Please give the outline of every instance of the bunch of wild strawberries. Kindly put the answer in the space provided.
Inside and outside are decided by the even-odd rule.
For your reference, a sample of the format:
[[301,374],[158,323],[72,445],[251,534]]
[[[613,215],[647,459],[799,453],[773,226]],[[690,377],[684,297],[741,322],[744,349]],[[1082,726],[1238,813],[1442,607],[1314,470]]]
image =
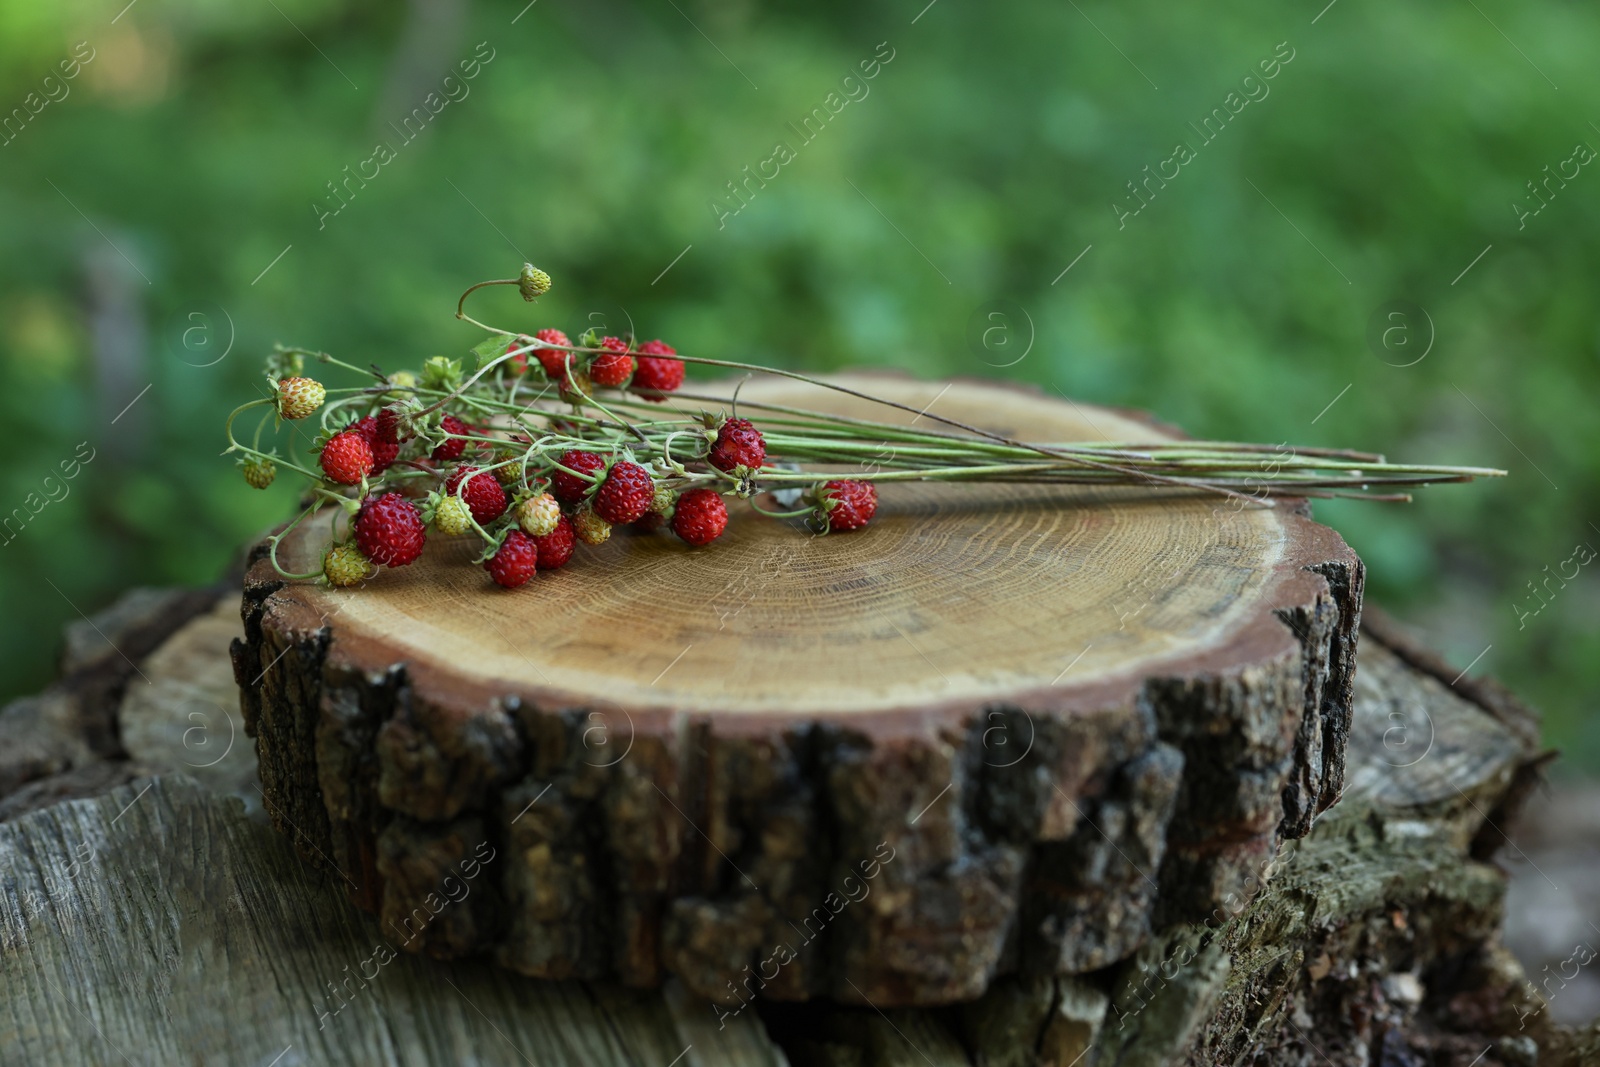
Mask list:
[[[489,352],[492,376],[464,383],[458,363],[435,356],[418,376],[403,372],[332,402],[323,384],[300,373],[303,363],[297,350],[269,358],[269,378],[277,370],[271,403],[279,418],[297,422],[323,410],[324,432],[313,445],[319,464],[306,514],[335,502],[349,513],[348,536],[326,547],[319,576],[334,587],[358,584],[381,567],[405,567],[421,557],[430,529],[446,536],[477,534],[486,546],[479,560],[495,583],[508,589],[524,585],[539,571],[564,567],[580,543],[599,546],[618,525],[648,531],[666,528],[690,546],[706,546],[724,534],[729,518],[724,496],[749,497],[768,462],[765,437],[749,419],[703,414],[698,423],[650,421],[651,433],[636,429],[597,399],[597,389],[618,390],[630,401],[663,401],[684,383],[684,362],[660,339],[635,346],[625,339],[586,335],[576,347],[561,330],[547,329],[505,341],[503,351]],[[821,532],[853,531],[869,523],[877,508],[877,492],[868,480],[832,479],[813,484],[806,513]],[[236,444],[248,484],[263,489],[273,481],[277,458]],[[569,414],[517,400],[547,398],[550,393],[572,406]],[[675,425],[671,436],[656,427]]]
[[[796,408],[763,406],[765,433],[739,415],[660,416],[667,398],[696,399],[682,390],[686,362],[751,373],[771,370],[749,363],[682,355],[660,340],[644,342],[586,331],[575,345],[560,329],[518,335],[481,323],[464,312],[465,298],[485,286],[515,285],[529,303],[550,290],[550,277],[529,263],[516,278],[478,282],[461,295],[455,315],[492,335],[473,350],[473,369],[444,357],[429,358],[418,374],[352,366],[325,353],[282,348],[267,359],[271,396],[236,408],[228,421],[230,443],[252,487],[271,485],[279,460],[259,447],[262,432],[273,415],[296,424],[320,412],[321,433],[313,445],[320,471],[282,460],[311,482],[302,513],[267,541],[271,560],[284,576],[353,586],[381,567],[404,567],[420,558],[430,528],[445,536],[474,535],[484,543],[479,560],[495,583],[511,589],[571,561],[577,544],[601,545],[616,526],[670,530],[690,546],[706,546],[725,533],[728,496],[747,500],[752,509],[774,518],[805,517],[819,533],[858,530],[872,520],[878,504],[875,480],[955,482],[1005,480],[1063,484],[1182,487],[1269,507],[1273,496],[1331,495],[1383,500],[1410,499],[1394,489],[1505,474],[1493,469],[1392,464],[1371,453],[1318,448],[1282,453],[1248,443],[1183,441],[1129,445],[1105,442],[1039,444],[1016,440],[905,405],[789,371],[773,372],[917,415],[910,423],[893,424]],[[343,510],[349,531],[326,548],[319,571],[295,576],[278,564],[278,544],[301,522],[329,505]],[[306,355],[376,379],[366,386],[330,390],[302,373]],[[266,408],[248,447],[232,435],[236,419],[255,407]],[[756,502],[763,492],[790,509],[772,512]],[[858,476],[840,479],[831,472],[854,464]],[[924,415],[942,427],[914,426]]]

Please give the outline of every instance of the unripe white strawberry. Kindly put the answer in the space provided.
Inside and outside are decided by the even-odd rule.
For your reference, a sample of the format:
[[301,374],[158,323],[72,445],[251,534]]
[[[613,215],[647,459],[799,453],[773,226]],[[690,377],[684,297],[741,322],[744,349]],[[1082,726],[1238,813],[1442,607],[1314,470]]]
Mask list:
[[440,533],[453,536],[465,533],[471,526],[471,510],[464,501],[453,495],[447,495],[440,499],[434,512],[433,519],[435,527]]
[[561,517],[560,507],[555,498],[547,492],[538,496],[525,499],[518,504],[515,513],[516,520],[525,533],[532,537],[541,537],[550,534],[557,526]]
[[572,519],[574,530],[579,540],[589,545],[598,545],[603,543],[609,538],[611,531],[611,524],[596,514],[591,506],[586,503],[578,509]]
[[282,419],[297,420],[310,416],[323,404],[326,395],[325,386],[313,379],[302,377],[288,377],[278,382],[276,388],[277,409]]

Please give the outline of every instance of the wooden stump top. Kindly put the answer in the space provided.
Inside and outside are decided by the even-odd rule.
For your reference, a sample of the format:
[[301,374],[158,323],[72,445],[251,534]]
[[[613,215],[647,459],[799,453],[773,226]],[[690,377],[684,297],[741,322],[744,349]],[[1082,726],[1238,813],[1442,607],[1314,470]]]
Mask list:
[[[852,716],[863,729],[884,730],[959,718],[993,702],[1056,713],[1100,707],[1125,697],[1152,675],[1180,675],[1278,659],[1294,651],[1297,641],[1275,614],[1313,598],[1321,580],[1304,568],[1353,558],[1336,535],[1283,504],[1273,509],[1186,489],[1017,485],[885,485],[877,520],[861,533],[815,537],[798,521],[772,520],[730,500],[730,529],[715,545],[696,551],[667,535],[619,531],[599,549],[581,545],[573,563],[516,591],[500,591],[471,560],[477,544],[434,537],[421,561],[346,591],[299,583],[276,595],[280,618],[288,628],[334,626],[340,658],[376,671],[405,660],[414,685],[435,700],[481,704],[486,695],[515,693],[541,702],[614,708],[661,722],[673,713],[716,714],[723,729],[738,729],[737,717]],[[915,407],[1033,441],[1167,441],[1177,435],[1131,414],[1080,405],[998,384],[924,382],[888,375],[849,375],[840,381]],[[745,384],[742,399],[818,408],[883,421],[911,423],[913,415],[793,381],[769,378]],[[279,553],[292,570],[313,570],[329,527],[307,521]]]
[[[612,977],[650,987],[673,975],[719,1003],[759,995],[746,975],[760,969],[759,997],[933,1004],[972,999],[1001,974],[1079,974],[1128,956],[1156,923],[1206,915],[1228,896],[1252,893],[1251,874],[1283,837],[1301,837],[1341,790],[1363,569],[1343,542],[1288,501],[1270,509],[1183,488],[889,484],[872,527],[821,538],[738,506],[723,541],[696,551],[666,535],[622,533],[514,592],[493,587],[464,542],[431,544],[420,561],[347,592],[281,580],[259,556],[245,583],[245,636],[233,655],[269,812],[310,858],[341,870],[355,902],[407,930],[450,871],[482,843],[509,856],[481,910],[461,909],[408,947],[443,957],[491,951],[504,966],[541,977]],[[998,385],[853,374],[850,385],[929,411],[1044,443],[1176,436],[1140,418]],[[886,408],[790,381],[750,381],[740,398],[884,419]],[[328,525],[319,519],[279,554],[310,571]],[[863,874],[873,880],[869,902],[834,910]]]

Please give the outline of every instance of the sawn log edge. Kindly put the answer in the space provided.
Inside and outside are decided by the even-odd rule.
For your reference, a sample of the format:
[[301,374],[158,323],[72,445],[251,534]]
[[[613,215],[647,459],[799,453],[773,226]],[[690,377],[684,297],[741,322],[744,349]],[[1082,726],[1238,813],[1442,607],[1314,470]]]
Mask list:
[[[402,659],[381,643],[348,634],[275,573],[257,545],[244,586],[245,639],[232,649],[247,730],[256,737],[263,791],[274,821],[308,859],[338,871],[357,905],[380,914],[398,944],[444,958],[484,952],[522,973],[657,985],[672,971],[694,990],[721,1002],[822,997],[887,1006],[972,1000],[1001,973],[1084,973],[1129,956],[1157,926],[1207,914],[1229,893],[1247,897],[1280,838],[1301,836],[1341,792],[1363,580],[1362,563],[1334,532],[1299,514],[1284,514],[1290,544],[1250,622],[1207,653],[1148,663],[1118,679],[854,716],[701,714],[674,707],[598,707],[579,694],[467,678],[425,658]],[[451,904],[450,878],[492,848],[469,903]]]

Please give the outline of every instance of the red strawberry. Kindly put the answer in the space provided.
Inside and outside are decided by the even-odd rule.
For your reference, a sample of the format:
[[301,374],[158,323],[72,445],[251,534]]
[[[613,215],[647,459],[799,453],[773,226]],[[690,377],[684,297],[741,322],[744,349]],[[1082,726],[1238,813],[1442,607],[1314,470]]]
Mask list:
[[508,502],[504,490],[492,474],[478,474],[479,468],[472,466],[458,467],[445,482],[445,493],[454,495],[464,480],[466,484],[460,495],[467,503],[475,521],[481,525],[494,521],[505,511]]
[[390,492],[364,501],[354,523],[355,540],[362,553],[375,563],[393,567],[409,565],[419,557],[425,543],[425,528],[420,512],[412,502],[399,494]]
[[557,569],[571,560],[574,551],[576,538],[575,531],[570,520],[566,515],[562,515],[553,531],[547,535],[531,538],[538,550],[538,564],[541,569],[550,570]]
[[[551,475],[551,491],[561,502],[573,504],[581,500],[592,484],[563,470],[554,470]],[[561,466],[585,473],[595,472],[603,468],[606,462],[599,454],[578,450],[569,450],[560,457],[559,462]]]
[[[686,370],[682,361],[663,357],[675,355],[677,350],[658,339],[644,343],[638,349],[637,366],[630,387],[634,390],[654,390],[668,393],[682,386]],[[649,401],[664,402],[666,398],[658,396],[644,396]]]
[[377,438],[377,421],[374,416],[368,415],[350,424],[345,430],[358,432],[367,442],[372,450],[374,458],[373,474],[382,474],[398,457],[399,446],[397,442],[380,442]]
[[340,484],[353,485],[360,483],[364,477],[372,473],[375,463],[372,449],[358,432],[347,430],[333,435],[325,444],[321,453],[321,465],[329,479]]
[[877,491],[872,483],[853,480],[834,480],[826,483],[820,496],[827,511],[827,521],[830,532],[846,532],[862,528],[873,518],[878,504]]
[[723,497],[712,489],[696,488],[683,493],[678,499],[672,521],[673,532],[690,545],[701,546],[710,543],[723,533],[727,524],[727,512]]
[[[524,351],[514,355],[505,365],[511,375],[519,377],[525,374],[527,369],[528,353]],[[505,348],[505,353],[510,353],[519,349],[524,349],[535,343],[535,339],[527,335],[519,335]]]
[[742,466],[753,471],[759,469],[765,462],[766,452],[763,438],[750,421],[743,419],[728,419],[720,427],[715,441],[710,448],[708,459],[711,465],[725,472],[731,472]]
[[[466,449],[468,442],[457,438],[450,438],[432,451],[431,458],[436,462],[452,462],[461,458]],[[471,431],[471,426],[455,416],[446,414],[442,417],[441,428],[447,433],[455,435],[468,435]]]
[[386,407],[379,410],[376,416],[375,438],[378,442],[399,444],[404,440],[409,439],[409,435],[402,437],[399,430],[399,415],[394,409]]
[[643,517],[651,509],[655,487],[648,471],[636,463],[622,459],[614,464],[594,496],[594,509],[599,516],[614,525],[631,523]]
[[[534,351],[549,380],[560,382],[564,379],[566,368],[571,358],[571,354],[561,349],[541,348]],[[543,329],[536,332],[535,339],[549,343],[570,346],[571,342],[567,335],[558,329]]]
[[516,588],[526,583],[535,573],[538,560],[538,549],[535,541],[519,530],[512,529],[492,558],[485,563],[485,568],[496,583],[504,588]]
[[605,337],[600,344],[605,351],[595,356],[590,366],[590,377],[595,384],[605,387],[621,387],[635,371],[635,360],[628,353],[627,342],[615,337]]

